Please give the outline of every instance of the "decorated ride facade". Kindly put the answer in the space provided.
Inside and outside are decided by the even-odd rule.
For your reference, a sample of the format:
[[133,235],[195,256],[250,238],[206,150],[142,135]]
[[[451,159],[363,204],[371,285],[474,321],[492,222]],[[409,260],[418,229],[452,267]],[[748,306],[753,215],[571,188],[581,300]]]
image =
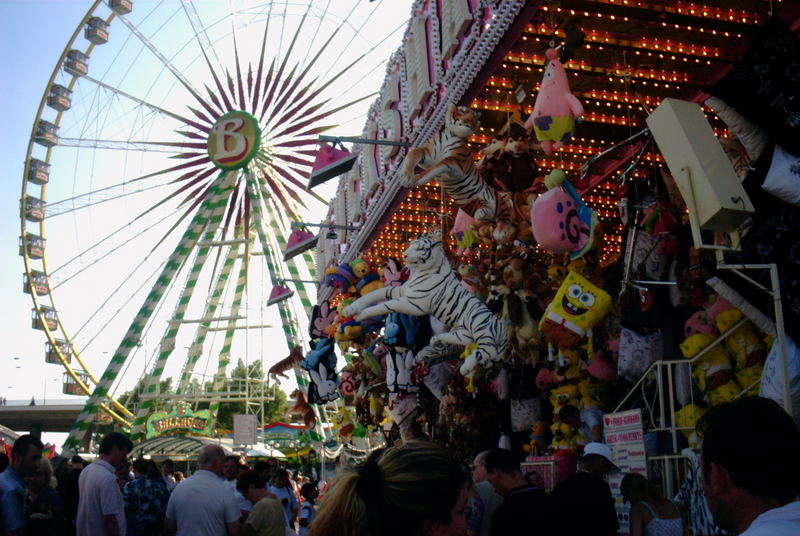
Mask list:
[[[389,443],[427,437],[444,444],[464,460],[493,445],[528,453],[528,463],[552,484],[568,473],[587,442],[598,439],[611,445],[624,470],[655,476],[668,494],[692,508],[699,489],[694,423],[710,406],[756,393],[776,399],[792,413],[789,363],[797,358],[796,293],[792,253],[770,246],[768,236],[787,246],[798,238],[798,184],[782,189],[770,185],[797,163],[789,109],[776,110],[758,85],[735,87],[734,79],[753,81],[759,71],[780,95],[798,94],[799,86],[763,64],[764,57],[800,58],[797,38],[790,28],[800,14],[787,5],[772,16],[753,2],[696,6],[689,12],[676,2],[634,8],[610,2],[582,2],[580,11],[568,2],[477,1],[449,2],[419,0],[414,4],[403,47],[390,58],[384,84],[359,141],[353,145],[354,166],[342,176],[324,223],[349,228],[317,238],[316,256],[321,292],[309,330],[313,340],[299,364],[313,377],[307,402],[322,406],[337,401],[332,423],[340,443],[379,429]],[[691,526],[705,534],[710,520],[698,509]]]

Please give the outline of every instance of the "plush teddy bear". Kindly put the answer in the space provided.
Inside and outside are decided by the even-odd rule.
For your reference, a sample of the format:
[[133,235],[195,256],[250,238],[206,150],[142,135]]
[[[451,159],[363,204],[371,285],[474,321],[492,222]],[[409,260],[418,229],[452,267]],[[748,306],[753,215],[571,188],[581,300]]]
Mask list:
[[554,451],[555,456],[571,455],[574,453],[573,446],[573,429],[567,424],[563,422],[555,422],[550,427],[552,435],[551,447]]
[[675,412],[675,425],[683,429],[681,431],[691,448],[697,448],[701,444],[696,432],[695,427],[697,422],[707,410],[695,404],[688,404]]
[[531,433],[529,437],[529,443],[523,446],[523,449],[532,456],[535,456],[543,453],[547,446],[547,442],[546,427],[545,423],[541,421],[536,421],[531,427]]

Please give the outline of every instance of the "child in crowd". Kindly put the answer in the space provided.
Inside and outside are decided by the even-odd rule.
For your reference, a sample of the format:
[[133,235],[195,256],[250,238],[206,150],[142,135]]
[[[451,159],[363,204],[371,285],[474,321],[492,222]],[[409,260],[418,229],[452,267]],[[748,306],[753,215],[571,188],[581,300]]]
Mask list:
[[299,536],[308,536],[310,533],[310,528],[316,513],[314,502],[319,493],[316,487],[313,483],[307,482],[301,486],[300,492],[304,500],[303,504],[300,511],[299,520]]

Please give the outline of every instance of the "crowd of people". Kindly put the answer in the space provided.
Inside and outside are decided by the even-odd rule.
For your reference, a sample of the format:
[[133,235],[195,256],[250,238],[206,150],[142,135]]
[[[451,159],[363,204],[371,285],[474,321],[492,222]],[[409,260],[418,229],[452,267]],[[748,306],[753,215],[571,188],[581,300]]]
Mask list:
[[[252,468],[217,445],[206,445],[199,451],[196,470],[187,478],[176,471],[168,459],[159,467],[149,459],[126,460],[134,445],[123,433],[111,432],[101,440],[98,458],[88,465],[79,457],[57,460],[55,474],[42,454],[42,443],[30,434],[15,441],[10,461],[0,475],[0,528],[5,535],[164,535],[355,536],[504,536],[513,534],[610,536],[620,534],[615,503],[604,475],[617,470],[611,448],[602,442],[587,443],[575,472],[547,491],[537,473],[524,473],[514,452],[498,448],[476,454],[470,468],[441,446],[429,441],[413,441],[372,452],[364,463],[340,468],[331,489],[319,489],[318,483],[294,478],[273,459],[256,462]],[[705,414],[696,427],[701,439],[702,484],[709,509],[720,529],[746,536],[787,536],[800,534],[800,431],[790,416],[773,401],[757,397],[721,404]],[[632,472],[621,480],[622,497],[631,504],[629,530],[631,536],[685,536],[690,534],[683,512],[644,476]],[[767,434],[771,439],[768,453],[759,442]],[[317,508],[320,491],[325,492]]]

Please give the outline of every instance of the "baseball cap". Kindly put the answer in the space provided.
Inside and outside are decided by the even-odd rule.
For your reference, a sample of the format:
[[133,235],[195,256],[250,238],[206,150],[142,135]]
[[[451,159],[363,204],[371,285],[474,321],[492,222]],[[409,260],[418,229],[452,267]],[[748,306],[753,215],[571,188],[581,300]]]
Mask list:
[[590,442],[584,447],[583,456],[593,454],[601,456],[607,459],[612,465],[610,472],[619,472],[620,468],[614,463],[613,454],[611,448],[606,444],[598,442]]

